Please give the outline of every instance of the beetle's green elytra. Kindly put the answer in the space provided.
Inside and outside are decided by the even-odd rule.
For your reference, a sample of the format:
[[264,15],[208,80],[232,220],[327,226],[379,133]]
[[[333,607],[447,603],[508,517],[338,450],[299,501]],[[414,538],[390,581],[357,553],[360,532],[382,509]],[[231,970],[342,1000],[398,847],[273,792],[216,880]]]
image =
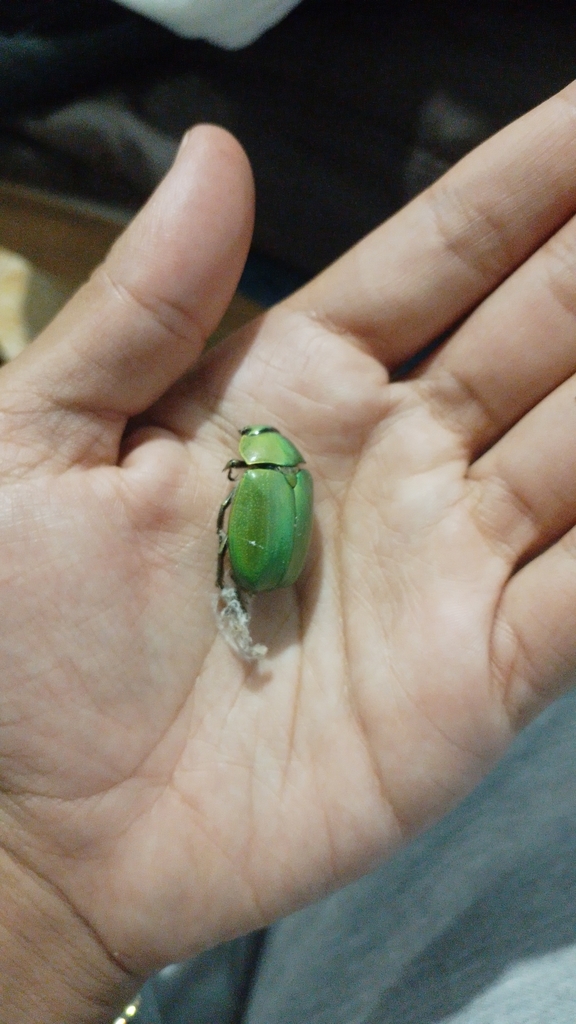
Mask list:
[[[304,459],[294,445],[274,428],[264,424],[243,428],[239,444],[240,459],[231,459],[225,467],[231,480],[233,469],[245,471],[221,506],[217,525],[219,541],[217,584],[222,590],[224,583],[224,559],[228,551],[231,575],[237,589],[250,593],[272,590],[293,585],[303,569],[309,545],[313,519],[313,484],[311,475],[302,465]],[[230,508],[226,532],[224,528],[224,516]]]

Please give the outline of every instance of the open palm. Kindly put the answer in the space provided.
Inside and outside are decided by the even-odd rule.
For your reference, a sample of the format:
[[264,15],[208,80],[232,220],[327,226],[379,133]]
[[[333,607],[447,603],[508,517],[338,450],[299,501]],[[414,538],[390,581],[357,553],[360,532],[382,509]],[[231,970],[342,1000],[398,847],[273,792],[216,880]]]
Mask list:
[[[0,841],[11,855],[56,888],[120,963],[141,974],[238,932],[256,927],[358,874],[446,810],[483,776],[522,722],[555,696],[576,656],[576,572],[574,563],[576,400],[576,275],[574,91],[565,92],[491,141],[305,289],[203,357],[200,349],[233,292],[251,234],[251,181],[243,155],[230,137],[209,127],[193,132],[165,182],[95,276],[29,351],[0,373],[1,537]],[[296,587],[255,598],[252,629],[270,655],[256,666],[240,661],[217,632],[213,611],[217,510],[229,487],[220,469],[236,452],[239,427],[269,422],[297,443],[315,479],[316,505],[313,543],[305,570]],[[448,330],[451,337],[408,374],[400,368]]]

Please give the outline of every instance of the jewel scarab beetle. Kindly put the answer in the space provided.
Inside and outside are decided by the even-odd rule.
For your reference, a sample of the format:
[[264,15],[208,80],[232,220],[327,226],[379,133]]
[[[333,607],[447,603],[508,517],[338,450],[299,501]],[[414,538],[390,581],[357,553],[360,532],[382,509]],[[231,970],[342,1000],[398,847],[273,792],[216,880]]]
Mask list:
[[[230,480],[234,480],[233,471],[241,468],[244,472],[220,508],[217,524],[219,542],[217,576],[217,587],[224,588],[225,556],[228,551],[231,575],[237,590],[252,593],[286,587],[294,583],[302,571],[309,545],[313,515],[313,482],[309,471],[301,467],[305,460],[292,443],[271,426],[257,425],[242,429],[239,445],[240,459],[232,459],[225,466]],[[225,512],[230,507],[226,532],[224,528]]]

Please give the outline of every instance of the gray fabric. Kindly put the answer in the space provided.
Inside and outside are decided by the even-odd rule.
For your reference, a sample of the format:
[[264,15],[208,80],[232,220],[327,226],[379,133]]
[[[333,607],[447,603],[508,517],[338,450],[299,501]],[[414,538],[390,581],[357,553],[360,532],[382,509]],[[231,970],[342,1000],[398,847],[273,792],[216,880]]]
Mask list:
[[550,1024],[573,1024],[576,1017],[576,944],[566,949],[551,953],[539,958],[529,959],[509,969],[493,988],[480,996],[461,1012],[449,1018],[449,1024],[495,1024],[537,1024],[546,1020]]
[[262,933],[256,933],[220,946],[184,963],[171,965],[151,979],[144,987],[141,993],[142,1002],[137,1024],[178,1024],[238,1024],[249,990],[252,973],[262,941]]
[[[165,1024],[165,1021],[160,1014],[156,997],[153,980],[144,986],[140,994],[141,1000],[138,1013],[135,1020],[139,1024]],[[189,1021],[189,1015],[183,1019]]]

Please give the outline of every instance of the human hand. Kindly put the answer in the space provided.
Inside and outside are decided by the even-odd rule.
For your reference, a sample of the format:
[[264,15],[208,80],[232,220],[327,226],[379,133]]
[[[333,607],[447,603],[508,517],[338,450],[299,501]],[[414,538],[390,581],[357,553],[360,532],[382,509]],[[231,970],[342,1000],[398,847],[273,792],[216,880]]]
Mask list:
[[[520,726],[559,692],[576,658],[576,575],[573,558],[576,484],[571,441],[576,430],[574,312],[576,92],[574,86],[492,139],[307,287],[203,357],[201,347],[232,293],[250,237],[251,189],[247,164],[233,141],[213,128],[194,131],[165,182],[101,269],[28,352],[0,372],[1,536],[0,844],[12,860],[61,897],[114,960],[139,975],[236,933],[258,927],[363,871],[445,811],[483,776]],[[269,645],[270,659],[254,667],[238,661],[217,632],[213,616],[216,512],[227,490],[221,467],[236,454],[237,429],[255,421],[274,424],[302,450],[316,482],[316,523],[310,559],[297,586],[255,599],[254,636]],[[411,375],[387,380],[444,331],[451,337]]]

